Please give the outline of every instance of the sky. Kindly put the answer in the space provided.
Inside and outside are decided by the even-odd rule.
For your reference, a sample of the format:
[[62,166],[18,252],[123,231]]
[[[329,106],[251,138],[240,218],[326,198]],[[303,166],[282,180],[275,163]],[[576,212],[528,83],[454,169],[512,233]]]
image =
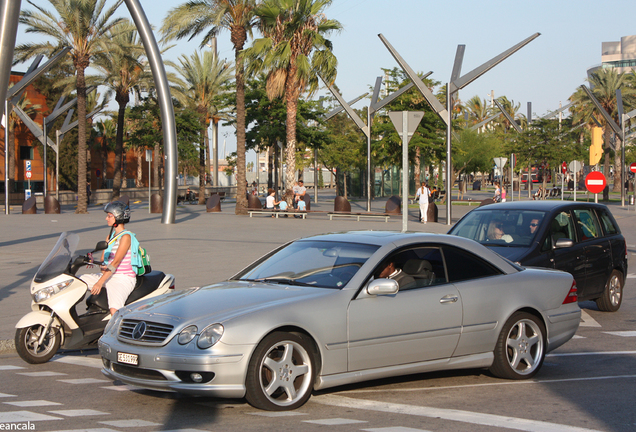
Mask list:
[[[566,106],[568,97],[586,80],[588,69],[601,63],[601,42],[620,41],[621,37],[636,34],[633,19],[636,15],[636,2],[632,0],[608,0],[604,2],[585,0],[480,0],[431,1],[425,0],[336,0],[324,11],[328,18],[338,20],[344,29],[330,36],[338,62],[337,84],[347,101],[369,91],[384,68],[399,67],[377,35],[382,33],[415,72],[434,71],[430,78],[445,83],[449,80],[458,44],[466,45],[461,76],[537,32],[541,35],[459,92],[459,98],[464,102],[475,96],[489,100],[492,90],[496,97],[504,96],[520,105],[519,112],[526,115],[528,102],[532,103],[533,116],[540,116],[559,108],[559,102]],[[140,0],[151,24],[158,29],[170,9],[180,4],[179,0]],[[176,46],[166,53],[165,58],[174,61],[182,54],[191,55],[198,47],[202,39],[198,37],[190,41],[176,41]],[[218,37],[219,57],[231,60],[235,57],[226,31]],[[227,153],[237,149],[233,128],[221,128],[220,153],[225,139]],[[24,33],[19,26],[17,44],[33,40],[33,36]],[[37,4],[52,10],[47,0],[33,0]],[[366,98],[353,106],[358,109],[369,104]],[[256,160],[254,152],[248,152],[248,162]],[[27,65],[17,65],[13,70],[26,70]],[[22,9],[32,8],[27,2],[22,1]],[[122,5],[121,16],[130,16]]]

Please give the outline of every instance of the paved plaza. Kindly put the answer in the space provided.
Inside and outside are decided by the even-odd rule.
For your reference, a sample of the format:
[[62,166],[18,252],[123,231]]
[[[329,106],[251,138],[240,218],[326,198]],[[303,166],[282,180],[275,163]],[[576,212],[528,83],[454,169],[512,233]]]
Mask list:
[[[204,285],[228,278],[267,252],[285,242],[311,234],[355,230],[402,230],[402,216],[394,216],[386,223],[382,220],[339,219],[330,221],[326,214],[312,214],[306,219],[238,216],[234,214],[234,201],[222,202],[222,213],[207,213],[203,205],[178,205],[174,224],[161,224],[161,214],[149,214],[147,203],[131,202],[132,220],[127,227],[136,234],[140,242],[150,255],[153,269],[176,275],[176,289]],[[62,214],[45,214],[41,208],[37,215],[22,215],[19,206],[14,206],[10,215],[0,215],[0,325],[0,347],[10,346],[15,334],[14,326],[30,309],[29,286],[33,276],[55,243],[61,232],[72,231],[80,234],[79,254],[89,251],[97,241],[105,239],[108,233],[101,205],[90,205],[88,215],[76,215],[72,207],[62,207]],[[636,211],[612,202],[609,206],[627,239],[632,256],[636,235],[631,235],[636,227]],[[418,210],[416,206],[409,207],[408,231],[446,233],[449,227],[445,222],[446,206],[439,205],[439,223],[422,224],[417,222]],[[321,190],[317,202],[312,202],[311,210],[333,210],[334,192]],[[475,206],[454,204],[452,215],[453,223]],[[366,200],[352,201],[352,211],[366,211]],[[378,198],[372,202],[372,211],[383,211],[386,200]],[[493,195],[486,192],[473,192],[468,195],[477,201]]]

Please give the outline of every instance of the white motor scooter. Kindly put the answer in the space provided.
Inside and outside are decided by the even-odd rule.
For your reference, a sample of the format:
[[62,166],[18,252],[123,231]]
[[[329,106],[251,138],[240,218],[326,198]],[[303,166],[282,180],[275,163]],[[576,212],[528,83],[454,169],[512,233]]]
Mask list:
[[[75,275],[82,266],[102,264],[92,260],[92,254],[107,249],[107,241],[98,242],[93,253],[72,258],[79,241],[78,234],[63,232],[53,249],[39,268],[31,284],[30,290],[32,298],[31,311],[16,324],[15,346],[18,353],[22,359],[29,363],[44,363],[51,359],[60,347],[64,349],[77,349],[96,344],[111,316],[109,310],[105,287],[97,296],[91,294],[86,301],[86,312],[79,316],[75,308],[87,294],[87,284]],[[174,289],[174,276],[157,271],[152,271],[142,276],[138,276],[135,288],[127,299],[126,304],[164,294]]]

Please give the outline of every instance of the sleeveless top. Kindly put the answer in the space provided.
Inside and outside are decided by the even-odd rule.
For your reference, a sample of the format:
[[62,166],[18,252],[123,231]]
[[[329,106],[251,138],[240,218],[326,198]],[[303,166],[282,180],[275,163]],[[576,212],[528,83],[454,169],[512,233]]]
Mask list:
[[[119,275],[134,277],[136,277],[136,274],[132,266],[131,254],[131,250],[129,249],[117,268],[114,274]],[[120,240],[122,236],[118,237],[113,244],[108,257],[106,257],[107,263],[110,263],[114,258],[120,244]]]

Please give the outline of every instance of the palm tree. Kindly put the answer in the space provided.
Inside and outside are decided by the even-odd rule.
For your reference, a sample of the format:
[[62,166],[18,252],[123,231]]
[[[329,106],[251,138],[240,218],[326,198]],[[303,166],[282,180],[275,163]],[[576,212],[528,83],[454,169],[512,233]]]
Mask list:
[[106,177],[108,153],[115,150],[114,144],[116,139],[117,129],[116,123],[111,119],[107,119],[105,120],[101,120],[96,123],[98,134],[102,139],[100,149],[102,161],[102,167],[101,188],[106,189]]
[[[502,105],[503,109],[516,121],[518,121],[519,125],[523,128],[527,125],[527,120],[524,115],[519,113],[520,103],[515,105],[514,100],[510,100],[505,96],[501,96],[503,97],[497,98],[498,102]],[[511,130],[512,126],[506,117],[502,116],[498,119],[500,125],[503,126],[505,131]]]
[[323,11],[331,4],[333,0],[267,0],[256,8],[259,19],[259,28],[264,37],[255,41],[252,47],[246,50],[246,56],[254,60],[250,65],[250,71],[268,70],[267,91],[270,100],[284,95],[287,113],[286,124],[286,187],[291,187],[295,178],[296,138],[296,122],[299,96],[308,89],[311,94],[318,88],[318,74],[327,82],[331,84],[335,80],[337,61],[332,51],[332,43],[324,37],[330,32],[339,30],[343,27],[338,21],[327,19]]
[[[615,69],[608,68],[598,70],[592,73],[588,79],[592,93],[606,112],[619,124],[616,91],[620,88],[625,107],[631,106],[635,95],[635,89],[628,85],[628,74],[618,74]],[[610,140],[612,129],[602,116],[597,111],[591,100],[583,90],[579,88],[569,99],[577,103],[573,109],[575,119],[593,124],[592,115],[602,125],[604,134],[604,172],[607,176],[610,171],[610,160],[612,148]],[[619,191],[622,183],[621,174],[621,153],[616,150],[614,161],[614,191]]]
[[239,214],[247,214],[247,203],[245,151],[245,98],[244,65],[241,52],[256,23],[254,12],[257,0],[191,0],[169,11],[161,30],[166,39],[180,39],[187,36],[191,39],[208,29],[203,38],[201,47],[206,45],[224,29],[229,31],[235,54],[236,108],[237,150],[237,200],[235,212]]
[[[469,115],[468,122],[469,125],[475,125],[480,123],[486,119],[491,116],[491,109],[489,108],[485,99],[482,100],[479,96],[475,96],[468,101],[464,106],[464,110],[468,112]],[[482,126],[482,131],[485,130],[486,126]]]
[[215,53],[211,51],[204,51],[202,59],[196,51],[189,57],[182,55],[179,59],[180,65],[171,64],[183,78],[178,87],[172,90],[173,95],[185,106],[189,106],[199,114],[201,123],[199,154],[199,204],[205,204],[206,150],[208,146],[207,137],[207,129],[213,117],[219,113],[218,102],[218,97],[222,91],[223,84],[231,79],[232,69],[224,60],[219,60]]
[[108,32],[108,39],[101,42],[101,51],[96,55],[94,65],[100,74],[96,79],[111,89],[115,94],[115,99],[118,104],[118,110],[115,155],[113,188],[111,200],[119,198],[122,185],[122,173],[121,168],[124,149],[124,127],[125,111],[132,92],[139,94],[141,90],[150,88],[153,84],[152,76],[145,65],[145,50],[139,39],[136,28],[133,23],[128,20],[123,20]]
[[76,82],[78,117],[80,121],[78,125],[78,204],[76,213],[87,213],[86,190],[83,186],[87,180],[86,153],[86,88],[85,71],[96,54],[100,52],[102,48],[101,41],[109,37],[109,31],[123,18],[111,18],[123,0],[118,0],[109,9],[105,9],[106,0],[48,0],[55,10],[56,14],[37,5],[32,0],[27,0],[30,5],[34,7],[37,11],[25,10],[21,12],[20,23],[26,26],[26,33],[35,33],[53,39],[54,43],[49,41],[23,44],[16,47],[16,61],[23,62],[38,54],[50,55],[61,47],[67,46],[71,48],[70,53],[76,72]]

